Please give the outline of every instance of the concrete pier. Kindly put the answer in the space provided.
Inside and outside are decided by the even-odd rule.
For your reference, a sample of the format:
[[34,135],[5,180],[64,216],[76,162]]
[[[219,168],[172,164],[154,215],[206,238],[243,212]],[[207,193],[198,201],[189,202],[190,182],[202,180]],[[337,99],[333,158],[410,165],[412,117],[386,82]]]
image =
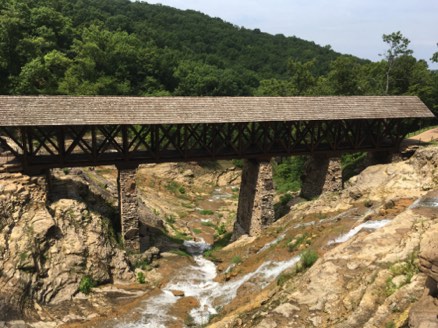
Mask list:
[[274,209],[273,205],[274,189],[272,178],[272,167],[269,161],[245,160],[242,173],[242,179],[238,203],[237,216],[233,232],[232,240],[236,240],[241,236],[245,234],[252,236],[259,234],[263,228],[270,225],[274,220]]

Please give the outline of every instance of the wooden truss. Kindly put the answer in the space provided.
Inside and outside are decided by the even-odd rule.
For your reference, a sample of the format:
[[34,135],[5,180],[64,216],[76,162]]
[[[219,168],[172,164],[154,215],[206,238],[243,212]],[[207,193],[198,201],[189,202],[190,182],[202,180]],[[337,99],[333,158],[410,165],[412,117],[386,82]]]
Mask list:
[[395,151],[406,133],[406,121],[394,119],[390,120],[354,120],[244,123],[209,124],[151,125],[54,126],[0,127],[0,143],[7,148],[21,161],[24,171],[30,171],[61,167],[112,165],[132,167],[142,163],[149,163],[247,158],[267,159],[274,156],[306,155],[325,153],[336,155],[347,152],[370,151]]

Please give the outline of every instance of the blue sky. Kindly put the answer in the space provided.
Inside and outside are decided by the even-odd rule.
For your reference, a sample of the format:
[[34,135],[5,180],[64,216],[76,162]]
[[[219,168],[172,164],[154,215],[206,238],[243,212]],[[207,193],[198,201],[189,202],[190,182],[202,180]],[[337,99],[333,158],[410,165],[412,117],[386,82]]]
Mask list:
[[415,58],[428,60],[431,68],[438,69],[438,64],[431,64],[429,60],[433,53],[438,51],[438,0],[264,0],[161,0],[155,1],[147,0],[148,3],[159,3],[181,9],[190,9],[199,11],[213,17],[219,17],[228,22],[251,29],[258,28],[263,31],[273,34],[283,34],[287,36],[294,36],[317,43],[323,46],[329,44],[338,52],[352,54],[362,58],[367,58],[375,61],[380,60],[379,54],[384,52],[386,48],[381,35],[399,31],[411,41],[410,47],[414,52]]

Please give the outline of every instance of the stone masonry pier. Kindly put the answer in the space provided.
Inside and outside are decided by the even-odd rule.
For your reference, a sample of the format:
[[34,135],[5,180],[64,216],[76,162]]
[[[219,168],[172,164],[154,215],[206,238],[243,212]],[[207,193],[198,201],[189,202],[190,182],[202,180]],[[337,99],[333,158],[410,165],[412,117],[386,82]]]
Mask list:
[[120,215],[122,236],[125,248],[134,251],[140,251],[140,232],[138,212],[138,203],[136,183],[136,174],[137,168],[122,168],[118,167],[118,176],[117,180],[118,188],[119,211]]
[[272,167],[269,161],[245,160],[242,172],[242,179],[238,202],[237,217],[234,226],[232,241],[245,234],[252,236],[259,234],[263,228],[270,225],[274,220],[274,209],[273,205],[274,189],[272,177]]

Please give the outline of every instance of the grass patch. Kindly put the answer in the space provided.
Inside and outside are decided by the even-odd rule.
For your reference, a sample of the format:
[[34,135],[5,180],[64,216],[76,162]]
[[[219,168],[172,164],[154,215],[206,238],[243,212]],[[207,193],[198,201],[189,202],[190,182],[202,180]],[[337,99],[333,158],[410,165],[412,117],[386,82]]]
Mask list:
[[83,277],[82,278],[79,285],[78,290],[84,294],[88,295],[92,290],[92,288],[96,287],[96,283],[95,282],[90,276],[87,275]]
[[166,223],[170,224],[168,225],[172,225],[176,222],[176,218],[172,215],[166,215],[165,218]]
[[306,241],[308,237],[308,235],[309,234],[305,233],[301,235],[298,235],[298,237],[295,237],[295,239],[288,243],[287,246],[289,252],[292,252],[298,249],[298,247]]
[[185,195],[186,193],[186,191],[184,187],[180,184],[174,181],[169,181],[165,186],[166,189],[176,195]]
[[221,225],[215,227],[216,232],[215,234],[215,238],[219,238],[221,236],[227,233],[226,228],[224,223],[219,224]]
[[240,256],[236,255],[237,256],[233,256],[232,260],[231,258],[231,263],[236,264],[236,265],[242,263],[242,258]]
[[282,273],[278,276],[277,280],[277,284],[278,286],[282,286],[289,280],[295,276],[296,276],[296,271],[292,270],[292,271],[284,273]]
[[199,213],[202,215],[213,215],[214,213],[214,211],[210,210],[203,209],[199,210]]
[[202,230],[200,229],[194,228],[192,229],[193,233],[198,234],[202,233]]
[[318,254],[314,250],[310,249],[308,249],[301,253],[301,262],[304,269],[310,268],[316,262],[318,258]]

